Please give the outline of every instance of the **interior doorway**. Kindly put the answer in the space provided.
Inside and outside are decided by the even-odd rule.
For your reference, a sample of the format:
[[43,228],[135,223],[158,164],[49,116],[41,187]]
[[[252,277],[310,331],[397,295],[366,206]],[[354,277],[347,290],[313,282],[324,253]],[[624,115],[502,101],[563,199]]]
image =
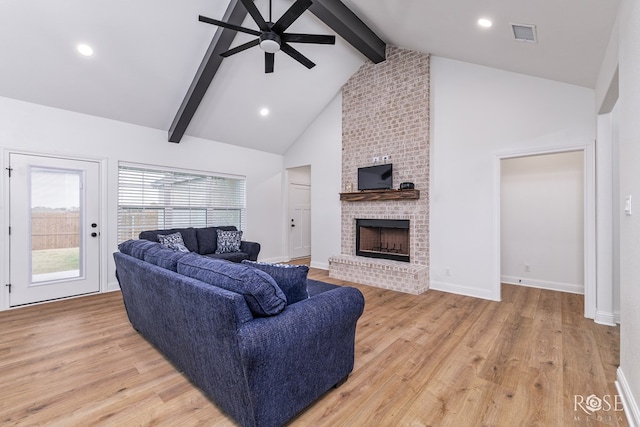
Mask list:
[[584,155],[582,151],[564,152],[501,159],[501,233],[501,282],[511,284],[573,293],[584,294]]
[[311,256],[311,191],[310,166],[293,168],[288,170],[288,218],[287,218],[289,233],[289,259],[307,258]]
[[584,167],[583,180],[584,189],[583,210],[583,263],[584,289],[584,303],[585,317],[594,319],[596,315],[596,220],[595,199],[596,195],[595,186],[595,146],[594,141],[587,141],[581,144],[560,146],[550,146],[546,148],[532,149],[523,149],[500,153],[496,155],[493,168],[494,174],[494,222],[492,227],[493,241],[493,253],[492,278],[493,286],[492,293],[495,300],[501,300],[501,260],[502,256],[501,239],[501,172],[502,160],[507,159],[556,153],[577,152],[581,153]]

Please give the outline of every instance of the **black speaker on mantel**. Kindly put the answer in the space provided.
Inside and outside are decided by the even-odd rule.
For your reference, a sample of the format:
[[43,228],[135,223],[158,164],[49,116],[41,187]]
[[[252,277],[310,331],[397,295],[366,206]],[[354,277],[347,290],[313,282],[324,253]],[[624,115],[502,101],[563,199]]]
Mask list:
[[405,190],[414,189],[415,187],[413,182],[402,182],[400,185],[399,189],[401,190]]

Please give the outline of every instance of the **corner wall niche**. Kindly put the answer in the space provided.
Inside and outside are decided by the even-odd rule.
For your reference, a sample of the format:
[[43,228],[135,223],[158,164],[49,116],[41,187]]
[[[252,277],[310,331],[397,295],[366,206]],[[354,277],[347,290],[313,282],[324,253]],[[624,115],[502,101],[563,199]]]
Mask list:
[[[329,277],[415,294],[425,293],[429,286],[429,137],[430,133],[429,54],[387,46],[387,61],[377,64],[365,63],[343,87],[342,148],[342,188],[351,188],[357,181],[357,171],[359,167],[369,166],[373,157],[389,156],[393,163],[393,183],[414,182],[415,190],[380,190],[342,193],[341,254],[329,258]],[[408,254],[409,262],[358,256],[356,252],[356,219],[405,220],[409,222],[408,239],[409,243]]]

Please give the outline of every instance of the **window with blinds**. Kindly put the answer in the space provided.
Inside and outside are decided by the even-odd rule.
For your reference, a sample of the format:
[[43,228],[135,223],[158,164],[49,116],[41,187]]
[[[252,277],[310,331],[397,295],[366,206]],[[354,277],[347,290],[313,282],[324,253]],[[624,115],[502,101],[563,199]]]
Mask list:
[[162,169],[136,165],[120,164],[118,184],[118,243],[130,239],[137,239],[140,232],[145,230],[164,229],[184,227],[199,227],[233,225],[242,231],[246,224],[246,181],[244,177],[233,177]]

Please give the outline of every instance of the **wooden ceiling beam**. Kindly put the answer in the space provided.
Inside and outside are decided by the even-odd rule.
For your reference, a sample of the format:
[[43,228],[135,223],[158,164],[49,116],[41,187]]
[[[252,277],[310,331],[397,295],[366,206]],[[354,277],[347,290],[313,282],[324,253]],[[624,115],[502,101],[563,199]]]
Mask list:
[[380,63],[386,59],[386,43],[381,39],[340,0],[314,0],[309,9],[314,15],[320,19],[334,31],[374,63]]
[[[179,143],[197,110],[222,62],[223,58],[219,55],[229,49],[236,35],[235,31],[222,28],[218,28],[199,68],[168,132],[168,141]],[[374,63],[378,63],[386,60],[386,44],[344,4],[339,0],[314,0],[309,10],[317,17]],[[248,12],[239,0],[231,0],[225,14],[221,20],[236,25],[241,26]]]
[[[178,111],[168,132],[168,140],[171,142],[179,143],[208,89],[224,58],[220,54],[230,49],[230,47],[236,35],[235,31],[219,27],[216,32],[199,68]],[[226,12],[221,20],[236,25],[241,26],[244,20],[247,15],[247,11],[239,0],[231,0]]]

